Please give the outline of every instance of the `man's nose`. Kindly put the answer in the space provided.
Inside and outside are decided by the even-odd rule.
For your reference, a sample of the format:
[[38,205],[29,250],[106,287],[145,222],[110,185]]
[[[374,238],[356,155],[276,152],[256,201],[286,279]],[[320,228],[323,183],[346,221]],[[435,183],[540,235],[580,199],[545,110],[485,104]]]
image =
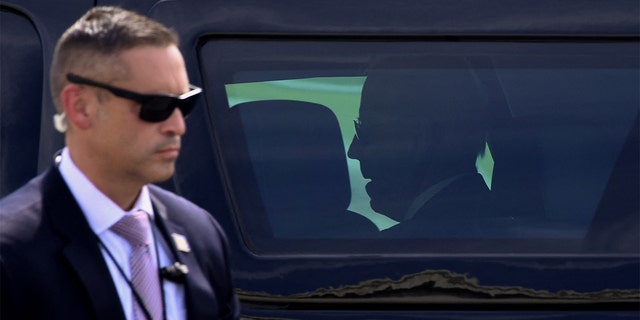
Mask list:
[[175,135],[182,136],[186,131],[186,126],[184,118],[181,111],[177,107],[173,112],[171,116],[164,121],[161,125],[161,129],[164,134],[171,135]]
[[354,135],[354,136],[348,150],[347,154],[349,158],[360,160],[360,152],[361,148],[360,143],[358,137]]

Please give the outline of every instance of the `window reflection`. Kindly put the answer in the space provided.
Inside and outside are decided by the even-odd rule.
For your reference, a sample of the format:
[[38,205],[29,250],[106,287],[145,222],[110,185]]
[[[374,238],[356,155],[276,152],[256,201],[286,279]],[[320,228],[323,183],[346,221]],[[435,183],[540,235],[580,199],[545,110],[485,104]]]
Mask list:
[[[638,49],[631,43],[535,43],[463,42],[235,41],[220,40],[203,46],[206,76],[225,87],[207,91],[231,193],[240,224],[258,250],[327,252],[582,252],[586,237],[598,240],[602,222],[607,221],[609,206],[600,203],[621,184],[610,182],[626,142],[639,106]],[[638,202],[637,192],[616,207],[627,215],[619,221],[637,221],[632,202]],[[326,246],[334,237],[374,241],[375,245],[357,241],[340,242],[339,246]],[[638,185],[637,174],[621,180],[629,185]],[[360,226],[372,223],[377,227],[363,232]],[[287,148],[286,156],[278,157],[276,150]],[[327,49],[318,55],[317,46]],[[248,111],[260,107],[262,112]]]
[[438,56],[402,56],[382,59],[369,69],[363,89],[355,136],[349,150],[348,157],[359,160],[364,177],[372,180],[365,186],[373,209],[400,223],[382,232],[383,236],[406,237],[479,237],[486,236],[499,237],[509,231],[510,217],[503,217],[493,202],[489,188],[475,166],[477,156],[484,153],[488,135],[486,102],[479,80],[466,60],[462,58]]

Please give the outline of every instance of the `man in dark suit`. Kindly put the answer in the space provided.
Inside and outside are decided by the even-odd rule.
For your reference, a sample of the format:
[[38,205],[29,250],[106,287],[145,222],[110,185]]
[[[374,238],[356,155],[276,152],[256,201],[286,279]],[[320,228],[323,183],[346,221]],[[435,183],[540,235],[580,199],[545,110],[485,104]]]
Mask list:
[[400,223],[380,233],[390,237],[429,238],[472,237],[493,236],[502,229],[500,217],[492,204],[488,181],[484,180],[476,166],[477,157],[484,155],[487,138],[485,99],[482,94],[481,87],[470,66],[464,59],[448,56],[416,56],[412,57],[389,57],[381,60],[368,71],[362,94],[359,119],[355,121],[356,134],[348,152],[349,157],[359,160],[363,176],[371,180],[366,187],[372,209],[395,220]]
[[201,90],[189,84],[183,59],[178,47],[177,35],[159,23],[134,13],[114,7],[95,7],[63,34],[57,45],[51,70],[51,88],[58,113],[55,118],[56,128],[65,132],[65,147],[50,169],[0,202],[0,318],[8,319],[239,319],[239,303],[232,287],[226,238],[220,227],[210,214],[185,199],[152,185],[171,177],[180,147],[180,138],[186,131],[184,119]]

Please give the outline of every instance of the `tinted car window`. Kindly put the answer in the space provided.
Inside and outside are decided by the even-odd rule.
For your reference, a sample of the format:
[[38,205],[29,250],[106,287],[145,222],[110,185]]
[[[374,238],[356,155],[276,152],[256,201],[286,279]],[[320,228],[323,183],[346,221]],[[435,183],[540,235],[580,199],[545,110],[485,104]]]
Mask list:
[[[638,176],[631,175],[617,183],[610,178],[620,164],[633,161],[623,147],[634,135],[633,126],[638,116],[638,48],[635,42],[558,41],[508,42],[383,41],[277,40],[212,38],[200,48],[204,76],[218,87],[207,90],[220,145],[240,227],[256,252],[440,252],[455,253],[520,252],[524,253],[589,252],[588,239],[598,233],[601,213],[604,193],[626,182],[638,184]],[[623,224],[618,242],[604,252],[635,252],[637,245],[626,245],[637,232],[637,224]],[[615,205],[630,219],[637,218],[638,193]]]

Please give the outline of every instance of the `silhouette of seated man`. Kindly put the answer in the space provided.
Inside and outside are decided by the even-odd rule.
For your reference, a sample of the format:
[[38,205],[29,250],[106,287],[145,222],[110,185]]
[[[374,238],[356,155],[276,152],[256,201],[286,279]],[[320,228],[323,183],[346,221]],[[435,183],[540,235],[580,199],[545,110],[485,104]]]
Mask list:
[[477,171],[475,164],[477,156],[485,150],[486,137],[484,100],[476,80],[463,59],[443,57],[423,57],[414,59],[405,58],[384,61],[369,71],[364,85],[358,120],[355,120],[356,132],[348,153],[349,157],[360,161],[361,170],[364,177],[371,180],[366,186],[372,209],[400,222],[381,233],[391,237],[418,237],[422,238],[494,236],[504,227],[497,224],[489,190],[481,175]]

